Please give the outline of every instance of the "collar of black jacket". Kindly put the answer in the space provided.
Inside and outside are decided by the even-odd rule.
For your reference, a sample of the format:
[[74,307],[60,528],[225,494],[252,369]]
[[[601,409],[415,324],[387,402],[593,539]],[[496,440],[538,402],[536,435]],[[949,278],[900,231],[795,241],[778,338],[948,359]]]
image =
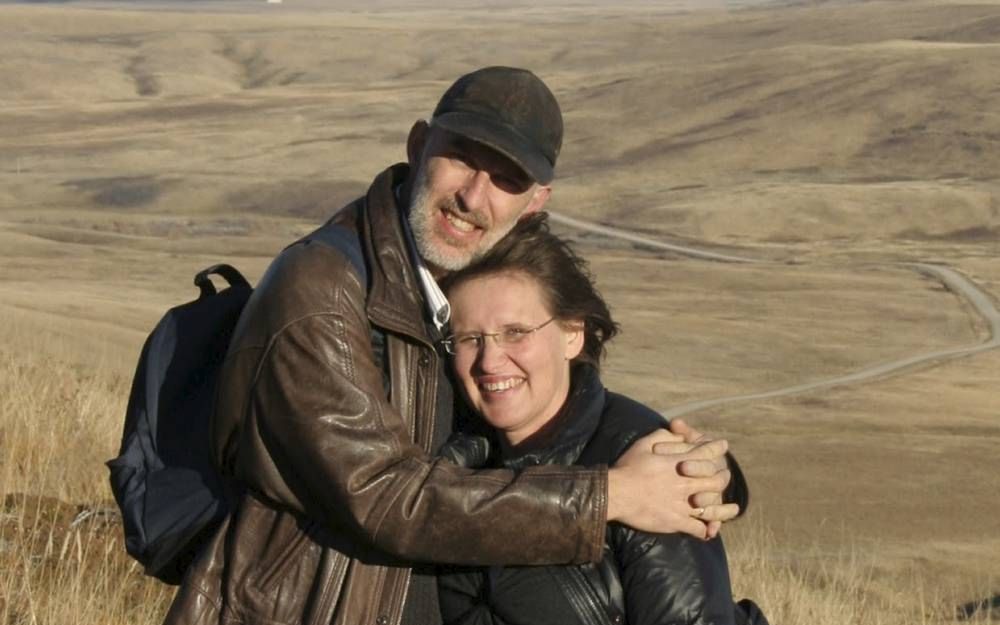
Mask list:
[[578,459],[582,451],[593,437],[599,426],[606,398],[606,391],[596,370],[591,365],[580,363],[573,368],[569,395],[557,415],[537,432],[516,447],[503,450],[502,466],[513,469],[520,469],[530,466],[548,464],[571,465]]

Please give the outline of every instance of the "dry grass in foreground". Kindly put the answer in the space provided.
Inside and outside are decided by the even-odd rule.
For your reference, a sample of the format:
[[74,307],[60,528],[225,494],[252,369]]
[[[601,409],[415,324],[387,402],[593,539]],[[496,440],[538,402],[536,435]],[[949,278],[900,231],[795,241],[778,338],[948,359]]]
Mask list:
[[[173,590],[142,575],[141,569],[125,555],[116,511],[112,507],[103,461],[116,450],[129,380],[121,362],[85,366],[89,354],[74,350],[65,338],[49,336],[18,314],[0,310],[0,395],[7,399],[0,404],[0,491],[4,504],[0,520],[0,624],[105,625],[123,623],[142,625],[160,622]],[[835,557],[777,557],[779,543],[760,518],[750,517],[728,540],[736,595],[755,598],[775,625],[838,625],[849,623],[904,625],[951,622],[953,609],[935,602],[932,589],[922,588],[916,574],[909,593],[884,594],[874,582],[871,563],[849,547],[834,547]],[[980,611],[965,622],[990,623],[990,613]]]
[[[740,540],[728,540],[727,545],[735,598],[750,597],[760,605],[773,625],[826,625],[843,624],[886,625],[934,625],[948,623],[994,623],[1000,614],[986,605],[967,605],[962,612],[937,593],[926,577],[913,568],[887,583],[877,565],[878,553],[865,551],[854,545],[848,535],[837,545],[820,545],[793,553],[781,548],[780,539],[758,519],[750,518],[738,533]],[[969,589],[969,596],[988,596],[985,589],[993,587],[989,580],[982,580],[978,587]]]
[[117,513],[113,506],[103,462],[116,450],[129,380],[108,366],[84,367],[85,353],[75,353],[65,340],[45,335],[25,324],[24,319],[6,312],[0,334],[0,430],[0,494],[3,506],[0,515],[0,624],[122,624],[159,622],[171,590],[142,576],[141,570],[125,555]]

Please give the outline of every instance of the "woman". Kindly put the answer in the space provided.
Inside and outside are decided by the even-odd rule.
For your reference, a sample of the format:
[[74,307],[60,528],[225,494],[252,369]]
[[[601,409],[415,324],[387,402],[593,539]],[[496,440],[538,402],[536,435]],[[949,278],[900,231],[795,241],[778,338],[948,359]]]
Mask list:
[[[662,417],[647,407],[604,389],[598,374],[605,343],[618,332],[606,305],[593,286],[582,260],[562,241],[550,233],[544,214],[527,217],[484,257],[446,279],[443,285],[452,305],[452,333],[443,343],[452,358],[453,372],[469,406],[493,432],[457,434],[441,453],[458,463],[469,467],[500,466],[516,469],[539,464],[612,464],[633,440],[665,425]],[[603,560],[596,565],[443,570],[438,579],[444,623],[468,625],[655,624],[706,624],[767,623],[752,602],[733,604],[725,552],[720,538],[704,542],[687,535],[654,535],[609,523]],[[733,480],[726,497],[745,507],[747,496],[742,475],[733,461]],[[473,431],[478,420],[469,419]]]

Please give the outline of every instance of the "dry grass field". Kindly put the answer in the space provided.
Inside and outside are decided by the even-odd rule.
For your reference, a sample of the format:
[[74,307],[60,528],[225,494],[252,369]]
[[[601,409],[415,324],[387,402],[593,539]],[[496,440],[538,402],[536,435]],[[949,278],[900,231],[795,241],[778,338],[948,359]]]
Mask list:
[[[624,330],[608,361],[608,385],[665,410],[687,402],[774,390],[848,374],[869,366],[991,340],[991,327],[964,297],[904,264],[919,261],[947,265],[977,284],[997,304],[1000,292],[1000,3],[993,1],[799,2],[786,5],[723,1],[518,2],[286,1],[281,5],[215,0],[198,2],[0,3],[0,549],[0,624],[156,624],[172,591],[144,578],[123,552],[102,462],[116,451],[127,390],[141,341],[167,307],[195,296],[190,277],[209,263],[231,261],[256,280],[276,251],[361,192],[381,167],[403,159],[405,134],[456,76],[480,65],[530,66],[553,87],[564,108],[567,132],[551,210],[673,244],[759,260],[724,264],[561,226],[587,257]],[[755,495],[748,517],[725,530],[737,593],[756,598],[776,625],[988,623],[1000,618],[1000,349],[922,364],[860,383],[703,409],[686,418],[732,440]]]

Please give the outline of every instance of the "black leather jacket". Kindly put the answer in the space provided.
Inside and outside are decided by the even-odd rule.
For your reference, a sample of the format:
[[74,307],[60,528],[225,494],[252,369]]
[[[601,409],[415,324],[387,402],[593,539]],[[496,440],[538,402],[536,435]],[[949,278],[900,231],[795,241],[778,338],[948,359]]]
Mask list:
[[[444,623],[459,625],[527,625],[531,624],[640,625],[666,624],[731,625],[747,623],[767,623],[751,603],[745,604],[759,616],[752,621],[743,606],[733,604],[727,561],[721,537],[705,542],[684,534],[650,534],[612,523],[607,528],[603,559],[597,564],[573,566],[464,568],[441,569],[439,585]],[[499,447],[482,434],[455,434],[441,454],[464,466],[502,465],[514,469],[543,464],[611,465],[635,439],[664,426],[664,419],[651,409],[621,395],[606,391],[593,367],[579,366],[574,372],[570,396],[560,413],[525,445],[500,459]],[[745,506],[749,500],[745,480],[732,457],[733,480],[725,498]]]

